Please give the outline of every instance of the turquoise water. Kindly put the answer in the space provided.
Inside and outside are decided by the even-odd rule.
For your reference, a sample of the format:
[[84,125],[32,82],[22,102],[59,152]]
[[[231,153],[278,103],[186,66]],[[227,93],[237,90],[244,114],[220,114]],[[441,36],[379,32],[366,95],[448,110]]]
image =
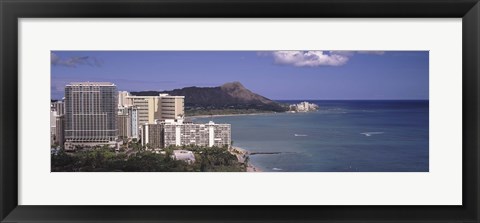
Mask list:
[[[204,122],[212,120],[217,123],[230,123],[232,127],[232,138],[234,145],[248,150],[252,152],[279,152],[279,154],[259,154],[250,156],[251,163],[263,171],[294,172],[429,172],[429,109],[428,101],[318,101],[306,100],[321,106],[319,111],[307,113],[284,113],[204,118],[196,118],[193,122]],[[301,101],[280,101],[287,103],[296,103]]]

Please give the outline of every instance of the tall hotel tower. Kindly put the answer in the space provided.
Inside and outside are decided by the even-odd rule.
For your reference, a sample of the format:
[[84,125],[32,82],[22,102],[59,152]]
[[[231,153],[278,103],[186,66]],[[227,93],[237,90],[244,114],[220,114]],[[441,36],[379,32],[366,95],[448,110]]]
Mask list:
[[117,113],[118,95],[117,88],[113,83],[101,82],[76,82],[66,85],[65,90],[65,147],[72,149],[74,145],[89,145],[91,146],[101,144],[114,144],[117,138]]

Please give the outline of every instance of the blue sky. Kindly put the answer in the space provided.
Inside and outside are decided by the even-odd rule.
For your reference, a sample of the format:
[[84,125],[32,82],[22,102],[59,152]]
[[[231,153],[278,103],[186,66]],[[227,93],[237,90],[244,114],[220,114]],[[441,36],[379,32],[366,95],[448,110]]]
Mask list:
[[429,87],[429,51],[266,51],[262,52],[252,51],[51,51],[51,99],[62,99],[65,84],[78,81],[106,81],[115,83],[119,90],[133,91],[156,90],[167,90],[192,86],[207,87],[219,86],[227,82],[238,81],[252,91],[271,99],[363,99],[367,100],[384,99],[428,99]]

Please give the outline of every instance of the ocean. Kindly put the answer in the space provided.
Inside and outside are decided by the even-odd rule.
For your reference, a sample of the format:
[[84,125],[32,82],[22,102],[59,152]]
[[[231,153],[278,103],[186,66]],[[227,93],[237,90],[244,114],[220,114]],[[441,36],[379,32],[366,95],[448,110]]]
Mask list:
[[217,123],[229,123],[232,127],[232,138],[234,145],[253,152],[271,152],[279,154],[259,154],[250,156],[250,162],[255,166],[265,172],[417,172],[429,172],[429,102],[425,100],[417,101],[398,100],[394,101],[347,101],[292,100],[279,102],[283,103],[294,104],[305,101],[319,105],[320,110],[306,113],[273,113],[267,114],[197,118],[192,121],[200,123],[210,121]]

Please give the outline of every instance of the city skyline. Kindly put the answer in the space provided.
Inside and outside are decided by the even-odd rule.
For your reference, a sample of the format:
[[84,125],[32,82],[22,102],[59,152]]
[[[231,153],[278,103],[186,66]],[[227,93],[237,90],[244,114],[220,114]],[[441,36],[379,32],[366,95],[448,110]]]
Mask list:
[[360,99],[369,100],[406,99],[428,100],[429,51],[282,51],[103,51],[51,51],[51,58],[51,95],[52,99],[61,99],[64,95],[64,86],[70,82],[87,81],[111,82],[116,84],[119,90],[131,91],[164,90],[171,90],[190,86],[207,87],[219,86],[227,82],[238,81],[254,92],[274,100],[311,99],[337,100]]

